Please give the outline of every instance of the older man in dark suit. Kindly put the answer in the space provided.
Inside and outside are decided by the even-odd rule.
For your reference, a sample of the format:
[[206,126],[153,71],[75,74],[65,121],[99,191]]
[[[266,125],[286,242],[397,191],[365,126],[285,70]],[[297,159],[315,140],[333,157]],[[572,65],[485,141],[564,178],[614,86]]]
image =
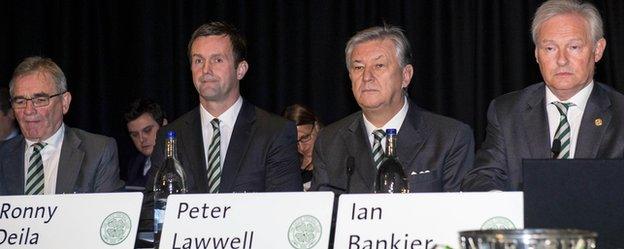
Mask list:
[[314,146],[313,161],[315,166],[312,189],[340,192],[373,192],[374,181],[378,165],[374,161],[373,148],[385,143],[385,137],[372,135],[388,128],[393,128],[398,130],[397,155],[409,180],[409,191],[416,192],[458,191],[464,175],[473,163],[474,141],[471,129],[461,122],[426,111],[409,101],[404,90],[409,85],[413,72],[409,44],[401,29],[395,27],[385,26],[370,28],[359,32],[348,41],[346,49],[346,60],[354,96],[362,111],[353,114],[323,129],[320,133]]
[[22,61],[15,70],[10,85],[10,90],[12,107],[23,134],[4,142],[0,147],[0,195],[25,195],[101,192],[108,192],[122,190],[124,183],[119,178],[119,172],[116,141],[111,138],[94,134],[64,125],[62,116],[69,110],[71,95],[67,90],[66,80],[62,71],[50,58],[30,57]]
[[539,66],[544,82],[532,85],[522,90],[501,96],[491,102],[488,112],[487,135],[482,147],[477,153],[476,167],[466,176],[462,189],[474,191],[501,190],[522,190],[522,159],[556,158],[560,159],[583,158],[623,158],[624,151],[624,96],[607,86],[593,80],[595,63],[601,59],[606,45],[600,14],[592,4],[573,1],[554,0],[546,2],[538,8],[533,20],[532,29],[533,40],[535,44],[535,57]]
[[[149,170],[152,176],[164,162],[164,135],[166,131],[175,131],[177,135],[178,157],[185,171],[188,192],[193,193],[261,192],[270,191],[302,191],[302,185],[299,169],[299,161],[296,138],[297,136],[295,124],[258,108],[243,99],[239,92],[239,82],[246,74],[248,66],[245,56],[246,46],[244,39],[233,26],[219,22],[213,22],[201,26],[194,32],[188,45],[188,50],[194,84],[199,94],[200,105],[160,130],[152,158],[153,169]],[[153,193],[150,187],[154,179],[149,178],[143,214],[143,219],[150,219],[152,214]]]

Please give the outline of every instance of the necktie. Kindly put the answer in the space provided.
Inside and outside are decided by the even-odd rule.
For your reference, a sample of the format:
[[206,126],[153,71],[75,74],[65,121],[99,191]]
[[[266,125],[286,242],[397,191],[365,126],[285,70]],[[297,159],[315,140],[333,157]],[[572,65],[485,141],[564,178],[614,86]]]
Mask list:
[[41,150],[45,147],[46,143],[36,143],[30,146],[33,146],[33,152],[29,159],[29,164],[26,181],[25,192],[26,195],[38,195],[43,194],[44,190],[44,171],[41,153],[40,154]]
[[385,133],[383,130],[379,129],[374,131],[373,132],[374,140],[372,149],[373,157],[376,168],[379,168],[384,159],[383,155],[384,153],[382,149],[381,140],[385,137]]
[[213,135],[211,143],[209,147],[208,166],[209,171],[208,173],[209,193],[218,193],[219,189],[221,172],[220,161],[220,137],[219,120],[216,118],[211,121],[213,129]]
[[554,139],[558,139],[561,143],[561,150],[556,159],[568,159],[570,155],[570,141],[571,131],[570,126],[567,119],[567,112],[569,107],[575,105],[572,103],[552,102],[557,108],[560,114],[559,124],[557,130],[555,134]]

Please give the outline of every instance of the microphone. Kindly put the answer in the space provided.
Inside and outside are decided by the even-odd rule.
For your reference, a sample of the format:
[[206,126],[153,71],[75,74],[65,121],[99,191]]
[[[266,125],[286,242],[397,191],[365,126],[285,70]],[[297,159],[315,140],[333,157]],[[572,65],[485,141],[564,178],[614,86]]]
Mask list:
[[553,154],[553,159],[557,159],[559,154],[561,151],[561,141],[558,139],[554,139],[553,142],[552,146],[551,151]]
[[346,189],[346,193],[350,193],[351,177],[353,173],[355,164],[353,156],[349,156],[347,159],[346,163],[347,179]]

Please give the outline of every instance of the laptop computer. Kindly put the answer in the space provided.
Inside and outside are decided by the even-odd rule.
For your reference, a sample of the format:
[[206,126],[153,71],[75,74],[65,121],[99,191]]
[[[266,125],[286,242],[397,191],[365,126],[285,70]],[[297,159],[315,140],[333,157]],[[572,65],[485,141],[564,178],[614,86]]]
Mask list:
[[624,248],[624,160],[597,160],[587,159],[555,160],[551,159],[533,160],[523,160],[523,183],[525,228],[572,228],[595,231],[599,236],[597,243],[598,248]]

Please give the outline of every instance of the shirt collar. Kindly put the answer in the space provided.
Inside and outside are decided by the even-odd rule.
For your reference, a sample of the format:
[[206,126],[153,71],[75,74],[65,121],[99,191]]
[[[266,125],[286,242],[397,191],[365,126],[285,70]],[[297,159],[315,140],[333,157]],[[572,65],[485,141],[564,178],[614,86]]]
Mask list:
[[547,86],[546,89],[546,104],[548,105],[555,101],[568,103],[572,103],[581,110],[585,110],[584,109],[591,94],[594,85],[594,81],[592,79],[591,82],[569,99],[565,101],[561,101]]
[[214,119],[214,118],[218,118],[220,122],[220,126],[225,125],[233,128],[236,121],[239,113],[242,107],[243,100],[240,95],[236,102],[218,117],[215,117],[212,115],[200,104],[200,115],[202,120],[207,121],[206,124],[210,124],[210,121]]
[[409,105],[408,102],[407,97],[404,97],[404,104],[397,114],[396,114],[385,124],[381,127],[377,127],[373,125],[370,121],[367,120],[366,115],[362,114],[367,133],[369,135],[371,135],[374,130],[381,129],[385,132],[386,129],[396,129],[398,134],[401,126],[407,114]]
[[[54,148],[60,148],[61,145],[64,137],[64,134],[65,126],[63,122],[60,127],[52,136],[45,140],[41,141],[47,145],[43,148],[49,148],[47,147]],[[39,141],[34,141],[27,139],[26,140],[27,148],[38,142]]]

